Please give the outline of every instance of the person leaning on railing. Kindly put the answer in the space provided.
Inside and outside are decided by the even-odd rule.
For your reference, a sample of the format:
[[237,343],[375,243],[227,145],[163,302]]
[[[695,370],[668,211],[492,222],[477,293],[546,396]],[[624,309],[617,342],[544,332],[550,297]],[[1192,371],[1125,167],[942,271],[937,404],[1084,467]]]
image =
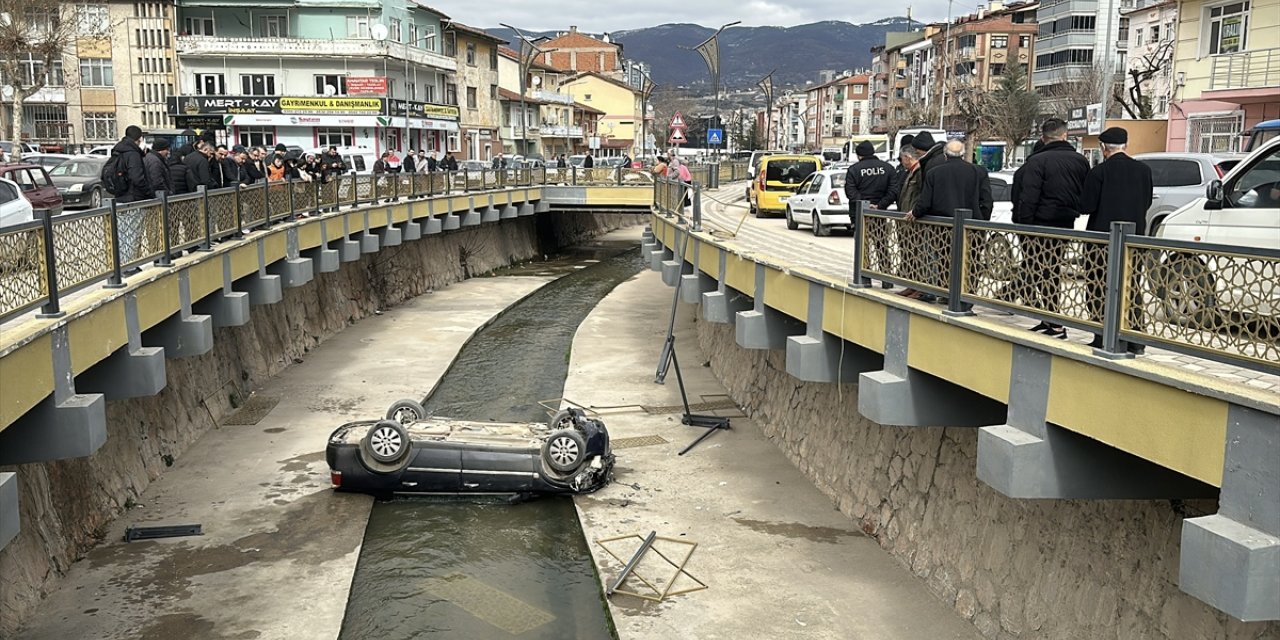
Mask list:
[[[1085,178],[1090,169],[1088,163],[1067,140],[1067,125],[1060,118],[1049,118],[1041,126],[1044,149],[1027,159],[1020,180],[1016,176],[1014,188],[1019,194],[1014,223],[1021,224],[1071,229],[1079,213],[1079,200]],[[1014,289],[1026,292],[1028,305],[1046,313],[1059,313],[1060,266],[1066,242],[1056,239],[1029,235],[1022,238],[1024,270],[1016,276],[1020,285]],[[1068,337],[1064,326],[1042,321],[1030,329],[1061,340]]]
[[[985,168],[969,163],[964,159],[965,145],[959,139],[946,142],[944,149],[944,161],[935,165],[925,174],[920,195],[908,216],[912,218],[930,217],[955,218],[959,209],[968,209],[976,220],[989,220],[993,209],[993,201],[988,173]],[[949,250],[949,246],[925,246],[925,262],[928,266],[930,282],[936,286],[945,286],[947,276],[942,270],[944,252]],[[976,249],[981,254],[981,246]]]
[[[1136,235],[1146,235],[1146,214],[1153,200],[1153,183],[1151,170],[1147,164],[1133,159],[1127,155],[1128,132],[1121,127],[1111,127],[1098,136],[1104,161],[1092,169],[1086,177],[1080,204],[1081,214],[1089,216],[1087,230],[1109,233],[1113,222],[1134,222]],[[1089,292],[1088,308],[1092,320],[1101,321],[1105,302],[1107,271],[1106,262],[1094,261],[1086,275]],[[1142,330],[1142,308],[1138,300],[1140,265],[1136,264],[1128,276],[1130,321],[1133,329]],[[1091,346],[1098,348],[1103,347],[1102,337],[1096,334]],[[1130,344],[1128,350],[1139,354],[1145,349],[1140,345]]]
[[[911,156],[904,155],[904,164],[908,162],[912,165],[908,167],[909,171],[898,198],[898,209],[907,215],[907,222],[914,220],[911,214],[921,193],[926,172],[940,161],[943,144],[935,142],[931,134],[926,131],[915,136],[907,150]],[[922,276],[917,272],[925,266],[916,260],[903,260],[922,255],[923,246],[918,233],[899,233],[897,237],[898,241],[898,262],[894,267],[896,274],[905,278],[919,280]],[[933,296],[912,288],[907,288],[897,294],[909,298],[931,301]],[[884,241],[888,241],[890,227],[886,226]],[[882,265],[880,271],[889,270],[890,265]]]

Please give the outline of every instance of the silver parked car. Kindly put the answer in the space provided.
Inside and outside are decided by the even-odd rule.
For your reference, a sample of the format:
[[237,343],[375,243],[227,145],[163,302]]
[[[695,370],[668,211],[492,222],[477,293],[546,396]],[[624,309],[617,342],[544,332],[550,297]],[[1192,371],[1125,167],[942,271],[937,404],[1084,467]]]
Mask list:
[[1246,154],[1228,153],[1153,152],[1134,155],[1135,159],[1144,163],[1151,169],[1154,193],[1153,202],[1147,213],[1148,235],[1155,235],[1155,230],[1169,214],[1204,195],[1206,186],[1211,182],[1222,178],[1228,171],[1245,158]]

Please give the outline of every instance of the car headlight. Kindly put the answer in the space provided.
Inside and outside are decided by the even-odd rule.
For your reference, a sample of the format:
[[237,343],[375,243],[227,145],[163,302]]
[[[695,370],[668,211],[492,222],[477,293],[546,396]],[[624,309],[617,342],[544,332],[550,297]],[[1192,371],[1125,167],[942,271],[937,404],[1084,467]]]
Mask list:
[[83,191],[84,187],[84,183],[78,183],[71,186],[68,190],[68,192],[73,193],[78,193]]

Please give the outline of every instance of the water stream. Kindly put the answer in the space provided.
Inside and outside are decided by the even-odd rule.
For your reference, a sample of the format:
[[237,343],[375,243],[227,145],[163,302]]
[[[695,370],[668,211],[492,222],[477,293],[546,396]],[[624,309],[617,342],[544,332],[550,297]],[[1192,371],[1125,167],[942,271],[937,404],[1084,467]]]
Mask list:
[[[495,639],[587,639],[615,637],[592,559],[570,498],[558,497],[511,505],[502,500],[397,498],[374,504],[354,578],[340,637],[344,640],[442,638]],[[564,274],[506,311],[464,346],[457,360],[423,404],[432,414],[473,420],[540,421],[547,417],[537,402],[561,396],[573,337],[583,319],[606,293],[641,270],[642,264],[634,243],[602,242],[575,248],[552,262],[500,271],[496,277]]]

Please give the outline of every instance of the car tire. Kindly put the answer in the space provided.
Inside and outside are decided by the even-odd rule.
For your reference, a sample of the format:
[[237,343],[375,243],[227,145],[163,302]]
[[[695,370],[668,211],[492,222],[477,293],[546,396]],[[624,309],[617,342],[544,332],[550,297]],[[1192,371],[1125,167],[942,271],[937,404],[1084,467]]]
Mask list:
[[814,237],[825,237],[830,235],[830,229],[822,224],[819,213],[815,210],[812,214],[812,229]]
[[95,187],[91,193],[89,201],[90,209],[95,209],[102,206],[102,192],[100,188]]
[[403,425],[423,420],[427,417],[427,413],[420,403],[410,399],[404,399],[396,402],[391,405],[386,412],[385,419],[394,421]]
[[551,431],[555,431],[567,429],[575,429],[576,425],[571,411],[566,409],[558,411],[548,422],[548,427]]
[[1166,322],[1195,328],[1214,329],[1216,313],[1216,280],[1205,263],[1198,259],[1185,256],[1175,256],[1166,260],[1153,269],[1156,296],[1159,301],[1158,312]]
[[542,457],[545,463],[557,472],[564,474],[570,474],[579,469],[585,461],[586,453],[586,442],[581,433],[574,429],[561,429],[552,433],[543,444],[542,451]]
[[763,219],[768,217],[766,212],[758,206],[752,208],[752,212],[757,219]]
[[793,212],[790,206],[788,205],[785,210],[786,226],[788,230],[796,230],[799,228],[799,224],[795,220],[793,216]]
[[409,436],[407,431],[403,425],[393,420],[383,420],[374,424],[362,439],[360,445],[361,454],[374,462],[384,465],[393,465],[405,459],[411,447]]

